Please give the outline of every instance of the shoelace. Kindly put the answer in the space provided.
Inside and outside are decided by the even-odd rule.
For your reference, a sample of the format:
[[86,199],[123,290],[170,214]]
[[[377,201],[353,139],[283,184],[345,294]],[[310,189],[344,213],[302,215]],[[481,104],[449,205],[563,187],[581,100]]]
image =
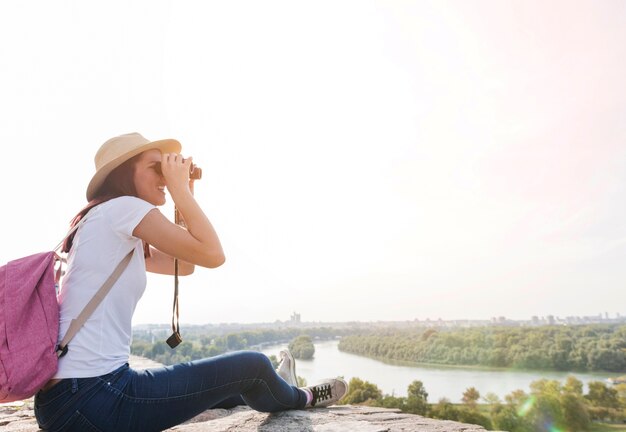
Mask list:
[[310,389],[313,395],[313,400],[312,398],[311,406],[315,406],[317,402],[323,401],[332,398],[331,384],[327,384],[325,385],[315,386]]

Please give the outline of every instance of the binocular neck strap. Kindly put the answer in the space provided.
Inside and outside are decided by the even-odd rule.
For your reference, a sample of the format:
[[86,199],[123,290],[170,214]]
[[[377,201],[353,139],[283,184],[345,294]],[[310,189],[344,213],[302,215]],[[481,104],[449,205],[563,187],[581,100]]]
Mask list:
[[[175,258],[174,265],[175,272],[174,277],[174,294],[172,318],[172,335],[165,341],[172,349],[182,342],[182,338],[180,334],[179,321],[179,305],[178,301],[179,279],[179,260]],[[175,208],[175,224],[181,225],[182,221],[179,212],[177,208]]]

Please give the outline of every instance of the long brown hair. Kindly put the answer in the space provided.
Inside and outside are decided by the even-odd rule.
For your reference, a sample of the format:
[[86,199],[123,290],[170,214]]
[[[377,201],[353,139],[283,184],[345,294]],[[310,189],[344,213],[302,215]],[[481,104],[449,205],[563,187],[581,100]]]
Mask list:
[[[134,181],[135,166],[141,154],[138,154],[124,162],[113,170],[106,178],[92,200],[82,209],[77,214],[70,222],[70,228],[73,228],[92,208],[109,200],[123,196],[138,196]],[[72,246],[75,233],[74,231],[65,241],[62,248],[62,252],[69,252]],[[147,246],[144,242],[144,250]]]

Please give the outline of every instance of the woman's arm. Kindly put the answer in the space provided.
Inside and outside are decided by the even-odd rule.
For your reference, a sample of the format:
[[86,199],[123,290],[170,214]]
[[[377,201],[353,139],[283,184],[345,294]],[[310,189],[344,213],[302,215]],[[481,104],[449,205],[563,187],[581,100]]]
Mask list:
[[[150,256],[145,259],[146,266],[146,270],[152,273],[167,275],[175,275],[175,258],[151,246],[150,247]],[[187,276],[193,274],[195,267],[195,265],[179,259],[179,276]]]
[[162,170],[167,188],[171,195],[178,210],[183,215],[187,230],[171,222],[157,209],[150,210],[133,231],[133,235],[145,241],[167,255],[177,258],[191,264],[212,268],[218,267],[224,263],[225,259],[220,241],[211,223],[194,198],[189,186],[189,171],[192,161],[190,157],[184,161],[181,155],[173,154],[162,154]]

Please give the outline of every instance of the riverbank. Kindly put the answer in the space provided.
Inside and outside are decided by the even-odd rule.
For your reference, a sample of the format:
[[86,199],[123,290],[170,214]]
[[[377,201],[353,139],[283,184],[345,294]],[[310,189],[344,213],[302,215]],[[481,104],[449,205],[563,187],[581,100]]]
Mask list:
[[372,356],[338,349],[340,351],[349,354],[367,358],[381,362],[386,364],[398,366],[444,368],[469,370],[490,371],[498,372],[499,371],[517,371],[527,373],[549,373],[584,374],[606,374],[605,380],[614,380],[617,378],[624,378],[623,372],[611,372],[575,370],[538,369],[519,368],[509,367],[497,367],[478,365],[446,364],[442,363],[417,362],[391,359],[383,357]]
[[[502,399],[512,391],[520,389],[528,392],[531,382],[544,378],[562,382],[571,374],[585,384],[592,381],[605,381],[606,375],[565,372],[499,369],[476,367],[471,368],[447,365],[429,365],[400,362],[386,362],[376,359],[338,350],[338,341],[333,341],[315,342],[316,351],[313,360],[297,360],[297,374],[310,382],[332,376],[343,376],[347,379],[357,377],[375,384],[386,394],[398,396],[407,396],[407,386],[414,380],[421,380],[429,395],[428,402],[436,402],[441,398],[446,398],[453,402],[460,402],[464,391],[470,387],[475,387],[483,396],[492,392]],[[275,355],[288,344],[264,347],[261,351],[268,355]]]

